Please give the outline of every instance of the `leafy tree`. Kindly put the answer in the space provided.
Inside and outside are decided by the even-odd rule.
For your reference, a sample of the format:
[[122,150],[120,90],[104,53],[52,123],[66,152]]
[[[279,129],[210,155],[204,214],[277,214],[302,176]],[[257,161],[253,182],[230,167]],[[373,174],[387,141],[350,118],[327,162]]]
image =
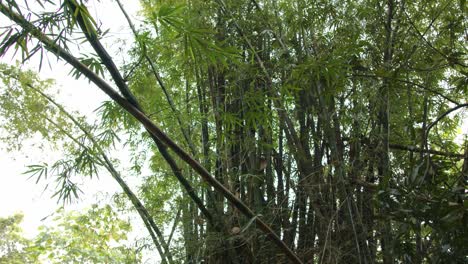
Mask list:
[[120,219],[115,211],[109,205],[100,207],[95,205],[85,213],[70,212],[66,214],[63,210],[59,210],[53,220],[52,224],[39,227],[40,232],[34,241],[34,245],[32,249],[40,258],[46,260],[50,263],[140,263],[141,259],[141,254],[134,248],[123,245],[131,228],[129,223]]
[[19,226],[24,216],[20,214],[0,219],[1,229],[1,252],[0,263],[81,263],[141,263],[141,253],[135,247],[125,246],[127,235],[131,230],[130,222],[120,219],[115,211],[109,206],[100,206],[94,205],[87,212],[64,212],[63,208],[57,211],[51,224],[39,226],[39,234],[31,240],[24,238]]
[[16,214],[9,217],[4,218],[0,218],[0,263],[11,264],[36,263],[37,258],[30,252],[29,247],[33,242],[23,237],[22,231],[20,225],[22,221],[24,216],[21,214]]

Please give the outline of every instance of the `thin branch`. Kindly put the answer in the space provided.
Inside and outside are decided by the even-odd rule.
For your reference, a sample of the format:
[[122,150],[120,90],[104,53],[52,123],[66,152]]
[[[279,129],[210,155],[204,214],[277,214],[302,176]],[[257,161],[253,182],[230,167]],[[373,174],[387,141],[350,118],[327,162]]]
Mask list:
[[[149,56],[146,51],[146,44],[140,41],[136,41],[141,45],[140,49],[144,52],[144,57],[149,64],[152,72],[157,81],[161,88],[175,116],[180,128],[183,135],[190,149],[193,156],[196,156],[197,152],[195,147],[187,131],[184,127],[180,116],[180,112],[176,108],[174,103],[161,77],[157,71],[155,65],[152,60]],[[138,33],[135,28],[129,16],[122,5],[120,0],[116,0],[116,1],[125,17],[134,35],[135,39],[139,38],[138,37]]]
[[[141,106],[138,102],[133,94],[130,90],[111,57],[102,45],[94,32],[89,31],[83,18],[79,12],[76,18],[85,36],[92,46],[112,76],[112,77],[118,88],[126,100],[140,112],[146,116]],[[182,171],[179,167],[174,159],[167,150],[167,148],[156,135],[150,133],[151,136],[161,154],[171,168],[174,174],[192,199],[197,205],[200,210],[212,225],[214,219],[209,211],[208,211],[188,180],[182,175]],[[70,7],[74,14],[78,7],[70,2]],[[220,224],[218,222],[215,226]],[[219,226],[217,230],[220,230]]]
[[123,81],[128,81],[128,80],[130,77],[139,66],[140,66],[143,61],[143,57],[140,57],[136,63],[134,63],[126,75],[125,73],[123,79],[125,80]]
[[179,208],[174,219],[173,226],[172,226],[170,234],[168,238],[168,245],[170,245],[172,238],[178,223],[179,222],[182,209],[180,206]]
[[458,65],[466,68],[468,66],[458,61],[455,61],[445,54],[433,46],[426,38],[418,29],[412,20],[407,12],[404,12],[411,26],[419,37],[425,42],[428,47],[429,47],[444,58],[450,63]]
[[[397,144],[393,143],[389,143],[389,148],[395,150],[400,150],[418,153],[425,153],[452,158],[460,159],[464,158],[464,155],[459,153],[451,152],[447,152],[428,149],[423,149],[416,146]],[[362,139],[361,142],[363,144],[369,144],[369,143],[368,139]],[[350,138],[346,137],[342,139],[344,140],[342,141],[350,141]]]
[[459,104],[456,106],[448,110],[440,116],[428,126],[425,132],[425,138],[426,150],[429,150],[428,142],[428,138],[430,130],[440,121],[451,113],[461,108],[468,107],[468,103],[463,103],[465,104]]
[[460,103],[443,94],[442,93],[430,88],[415,82],[405,80],[394,77],[388,76],[384,76],[386,77],[376,75],[368,74],[353,74],[351,75],[346,76],[349,77],[358,77],[373,78],[377,79],[386,78],[391,79],[398,82],[409,84],[413,85],[421,89],[428,91],[441,97],[448,101],[457,105]]
[[[92,134],[76,119],[58,103],[51,97],[41,91],[30,84],[25,85],[39,94],[53,104],[73,122],[86,136],[97,150],[102,157],[102,159],[96,156],[96,158],[108,171],[121,187],[124,192],[130,200],[142,219],[161,257],[164,263],[166,262],[167,254],[170,254],[169,247],[165,248],[166,252],[162,251],[161,246],[165,244],[163,235],[146,208],[136,195],[133,192],[117,171],[101,147],[97,142]],[[77,144],[83,148],[92,151],[90,149],[66,131],[62,129],[59,125],[45,115],[46,119]],[[12,77],[18,80],[15,75],[10,77]],[[157,239],[154,233],[159,237]],[[168,263],[172,263],[171,259]],[[162,240],[162,243],[158,242]]]
[[428,149],[422,149],[418,147],[412,146],[408,146],[397,144],[391,144],[389,145],[391,149],[408,151],[410,152],[421,153],[419,152],[427,153],[435,155],[443,156],[453,158],[461,159],[463,158],[463,154],[456,153],[450,152],[446,152]]

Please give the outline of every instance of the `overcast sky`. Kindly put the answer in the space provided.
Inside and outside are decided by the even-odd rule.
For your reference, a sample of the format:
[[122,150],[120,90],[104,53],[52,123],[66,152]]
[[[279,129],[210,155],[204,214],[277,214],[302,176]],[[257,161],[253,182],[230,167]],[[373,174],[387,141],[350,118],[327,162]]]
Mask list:
[[[55,198],[49,198],[54,190],[53,186],[44,192],[45,182],[36,184],[34,179],[28,180],[27,176],[22,174],[26,169],[26,165],[35,164],[42,162],[53,162],[60,157],[60,152],[48,151],[41,151],[33,147],[29,148],[22,152],[9,153],[5,151],[4,145],[0,141],[0,166],[2,170],[0,174],[0,217],[8,216],[18,212],[23,212],[25,216],[23,228],[27,237],[33,237],[36,233],[36,227],[42,224],[41,220],[51,214],[60,206]],[[61,61],[57,61],[50,53],[49,57],[52,69],[45,62],[40,73],[41,78],[54,78],[60,91],[60,96],[55,96],[58,101],[67,106],[67,110],[77,110],[83,115],[92,116],[94,111],[103,101],[109,99],[98,88],[84,80],[76,80],[68,75],[71,68]],[[90,0],[90,13],[101,22],[103,30],[110,29],[108,36],[104,42],[112,55],[117,54],[114,58],[118,63],[124,61],[125,51],[130,47],[133,40],[133,36],[115,1],[105,0],[99,2]],[[76,209],[86,207],[93,203],[107,200],[120,188],[106,172],[98,179],[84,180],[81,187],[85,192],[81,200],[74,204],[66,207],[69,209]],[[134,23],[138,24],[137,11],[139,7],[138,0],[123,0],[127,11],[134,19]],[[39,55],[22,67],[38,71]],[[10,54],[0,58],[0,62],[12,64],[16,63]],[[12,24],[0,14],[0,26]]]

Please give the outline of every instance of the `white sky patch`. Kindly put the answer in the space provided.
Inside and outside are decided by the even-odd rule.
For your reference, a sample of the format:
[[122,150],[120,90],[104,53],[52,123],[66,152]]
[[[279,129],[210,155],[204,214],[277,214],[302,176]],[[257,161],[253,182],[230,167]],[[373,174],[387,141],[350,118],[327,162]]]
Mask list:
[[[25,216],[22,226],[27,237],[33,237],[37,232],[36,228],[42,224],[41,220],[56,211],[62,205],[57,203],[57,198],[50,198],[56,187],[53,182],[45,192],[44,189],[47,181],[41,181],[37,185],[35,179],[28,180],[28,176],[21,174],[27,170],[27,165],[36,164],[42,162],[54,163],[61,156],[60,150],[48,152],[33,148],[28,149],[22,153],[16,152],[7,153],[0,143],[0,166],[3,170],[0,174],[0,217],[10,216],[16,212],[23,212]],[[76,80],[69,75],[72,68],[63,61],[58,61],[53,54],[47,53],[51,68],[48,62],[43,62],[39,75],[41,79],[55,79],[58,95],[52,94],[57,101],[66,107],[67,111],[78,111],[80,115],[86,116],[91,123],[96,117],[93,111],[100,106],[102,102],[110,99],[94,85],[83,79]],[[93,1],[89,3],[90,12],[96,19],[102,30],[110,29],[103,43],[118,66],[123,62],[129,62],[125,58],[128,50],[133,42],[133,35],[127,23],[116,2],[112,1]],[[103,171],[102,175],[97,179],[90,180],[86,177],[82,177],[80,188],[85,192],[75,204],[65,206],[67,210],[83,209],[91,204],[109,200],[113,194],[120,190],[118,185],[107,172]],[[139,1],[123,1],[127,11],[134,19],[140,7]],[[39,56],[35,56],[21,68],[38,71],[39,61]],[[9,51],[7,55],[0,58],[0,62],[11,64],[16,64],[16,58],[12,58],[13,52]],[[0,26],[13,24],[0,14]],[[82,50],[72,53],[78,57],[89,50]],[[118,159],[122,156],[120,150]],[[133,23],[138,24],[136,18]]]

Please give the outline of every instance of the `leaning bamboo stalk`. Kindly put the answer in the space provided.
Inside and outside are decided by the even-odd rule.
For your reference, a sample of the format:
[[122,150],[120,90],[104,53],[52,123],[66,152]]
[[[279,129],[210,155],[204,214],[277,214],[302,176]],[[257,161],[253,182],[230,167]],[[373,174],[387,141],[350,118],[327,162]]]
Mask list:
[[22,16],[13,11],[4,4],[0,4],[0,12],[16,23],[34,37],[44,44],[44,48],[66,61],[85,76],[96,85],[113,100],[138,120],[147,130],[151,135],[157,138],[174,152],[195,171],[201,176],[203,180],[220,192],[228,200],[242,213],[247,217],[255,220],[257,227],[265,233],[269,239],[273,241],[288,257],[293,263],[303,263],[300,259],[280,238],[271,228],[271,227],[262,220],[246,205],[211,175],[202,165],[186,152],[171,139],[143,113],[139,110],[130,102],[124,98],[107,83],[86,66],[44,34]]

